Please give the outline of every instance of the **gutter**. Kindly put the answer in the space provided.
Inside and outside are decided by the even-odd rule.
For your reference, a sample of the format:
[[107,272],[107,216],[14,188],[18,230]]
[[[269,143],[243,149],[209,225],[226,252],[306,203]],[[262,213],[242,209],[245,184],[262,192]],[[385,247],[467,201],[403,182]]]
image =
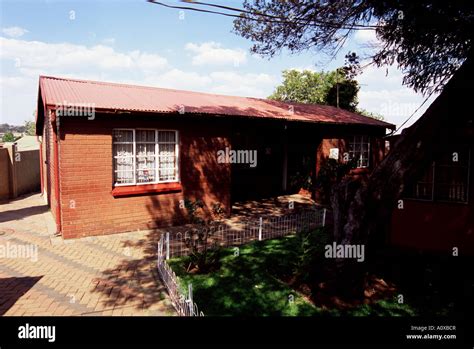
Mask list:
[[[149,110],[127,109],[103,108],[95,107],[94,109],[96,113],[114,115],[131,115],[132,113],[143,114],[147,114],[173,117],[178,116],[198,116],[206,118],[239,118],[253,120],[253,119],[264,120],[269,120],[291,122],[297,122],[315,124],[346,125],[350,126],[355,125],[381,127],[392,130],[396,130],[396,126],[387,122],[373,119],[351,112],[349,112],[370,120],[374,120],[378,123],[352,122],[344,122],[313,120],[307,118],[303,119],[296,119],[290,116],[281,116],[275,117],[270,114],[265,116],[258,116],[235,114],[216,113],[193,111],[187,111],[182,114],[177,110]],[[49,102],[46,106],[49,108],[55,109],[56,105]]]

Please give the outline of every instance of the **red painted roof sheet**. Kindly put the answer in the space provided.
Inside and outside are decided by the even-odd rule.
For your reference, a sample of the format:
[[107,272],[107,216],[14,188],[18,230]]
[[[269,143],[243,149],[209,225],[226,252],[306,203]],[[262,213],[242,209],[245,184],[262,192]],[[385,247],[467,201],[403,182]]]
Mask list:
[[220,95],[169,89],[102,82],[40,76],[40,93],[46,106],[54,107],[59,104],[70,103],[86,103],[91,104],[98,110],[113,110],[167,113],[176,113],[183,107],[185,113],[213,114],[290,120],[323,123],[359,124],[393,128],[394,125],[330,106],[292,103],[286,103],[264,99]]

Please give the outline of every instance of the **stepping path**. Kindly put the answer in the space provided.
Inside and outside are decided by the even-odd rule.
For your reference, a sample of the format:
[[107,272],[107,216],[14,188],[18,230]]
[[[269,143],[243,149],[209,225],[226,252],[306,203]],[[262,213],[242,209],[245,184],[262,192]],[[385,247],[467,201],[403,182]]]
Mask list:
[[[70,240],[64,240],[60,237],[54,237],[55,225],[47,206],[39,194],[34,194],[6,203],[0,204],[0,253],[0,281],[0,315],[33,316],[58,315],[81,315],[88,316],[107,315],[168,316],[176,315],[163,286],[158,277],[156,269],[156,247],[160,232],[138,232]],[[31,254],[18,256],[12,253],[21,249]]]

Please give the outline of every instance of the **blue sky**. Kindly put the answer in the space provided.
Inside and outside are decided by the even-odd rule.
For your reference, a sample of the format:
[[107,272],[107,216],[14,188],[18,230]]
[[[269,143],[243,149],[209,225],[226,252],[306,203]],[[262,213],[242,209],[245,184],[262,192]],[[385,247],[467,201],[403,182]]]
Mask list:
[[[39,75],[48,75],[128,83],[254,97],[267,97],[281,80],[281,70],[289,69],[331,70],[343,64],[344,54],[351,50],[361,53],[368,52],[368,42],[375,46],[378,42],[372,32],[356,32],[335,60],[313,51],[294,55],[285,52],[269,60],[249,53],[251,42],[232,33],[232,18],[193,12],[168,9],[148,3],[144,0],[88,1],[20,1],[2,0],[1,5],[0,52],[1,87],[0,123],[23,124],[24,120],[32,120],[36,101]],[[359,95],[359,107],[384,115],[387,121],[400,125],[423,101],[424,97],[401,85],[402,74],[395,67],[381,68],[368,67],[358,79],[362,86]],[[219,1],[231,6],[241,7],[241,1]],[[429,103],[427,103],[407,125],[416,120]],[[176,1],[164,1],[176,5]]]

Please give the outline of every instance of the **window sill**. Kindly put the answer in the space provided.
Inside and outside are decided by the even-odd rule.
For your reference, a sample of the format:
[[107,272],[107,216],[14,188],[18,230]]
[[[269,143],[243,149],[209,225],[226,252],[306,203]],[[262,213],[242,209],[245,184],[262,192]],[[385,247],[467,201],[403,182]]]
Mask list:
[[149,194],[166,193],[178,192],[182,191],[181,183],[177,182],[171,183],[164,183],[154,184],[140,185],[122,186],[114,187],[111,193],[115,197],[128,196]]

